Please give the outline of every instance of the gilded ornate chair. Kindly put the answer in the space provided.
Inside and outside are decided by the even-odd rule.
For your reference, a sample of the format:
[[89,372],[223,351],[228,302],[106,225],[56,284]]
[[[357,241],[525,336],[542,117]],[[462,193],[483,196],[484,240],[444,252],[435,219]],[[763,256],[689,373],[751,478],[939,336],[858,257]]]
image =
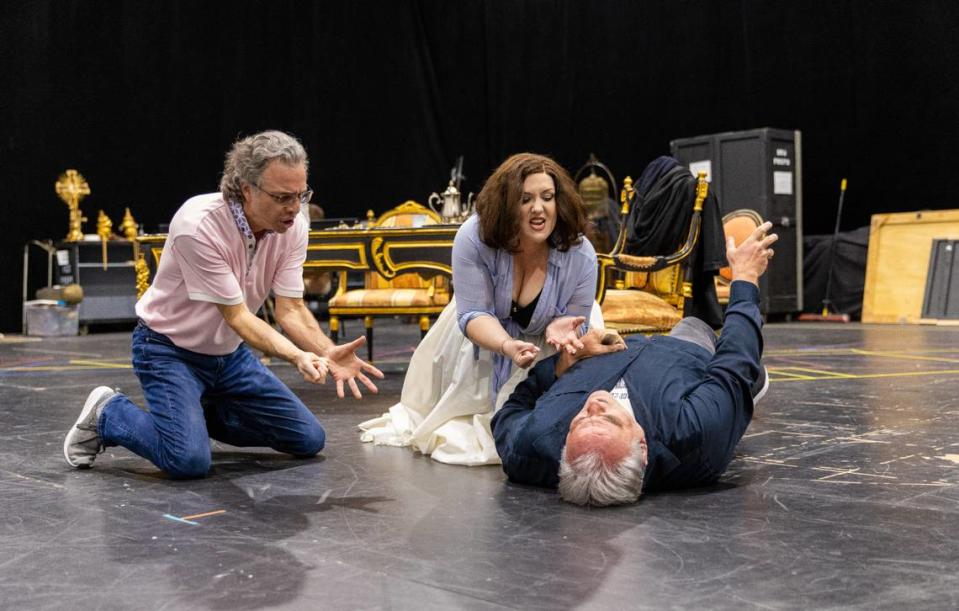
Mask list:
[[[733,237],[737,246],[743,242],[750,234],[764,222],[758,212],[750,209],[739,209],[726,214],[723,218],[723,227],[726,238]],[[730,267],[722,267],[715,279],[717,296],[721,304],[728,304],[730,287],[732,277]]]
[[[340,271],[338,290],[328,302],[330,318],[330,333],[333,340],[338,340],[341,317],[363,317],[366,332],[368,356],[372,361],[373,349],[373,317],[382,316],[409,315],[418,317],[422,337],[430,327],[430,315],[438,315],[450,301],[450,280],[441,274],[426,278],[417,273],[402,273],[389,280],[374,271],[365,272],[365,284],[363,289],[347,290],[347,271]],[[408,201],[383,214],[372,226],[384,228],[411,228],[442,223],[442,219],[437,213],[414,201]]]
[[632,180],[627,176],[621,196],[621,227],[617,241],[610,253],[597,255],[599,264],[597,300],[601,305],[606,326],[622,333],[654,333],[667,332],[682,319],[686,299],[692,297],[692,283],[688,267],[700,236],[703,204],[708,193],[708,183],[703,172],[698,175],[692,216],[685,241],[675,253],[658,256],[636,256],[623,253],[626,240],[626,219],[635,197]]
[[137,301],[141,298],[151,284],[151,278],[155,276],[159,263],[160,258],[167,236],[166,234],[148,234],[136,236],[134,249]]

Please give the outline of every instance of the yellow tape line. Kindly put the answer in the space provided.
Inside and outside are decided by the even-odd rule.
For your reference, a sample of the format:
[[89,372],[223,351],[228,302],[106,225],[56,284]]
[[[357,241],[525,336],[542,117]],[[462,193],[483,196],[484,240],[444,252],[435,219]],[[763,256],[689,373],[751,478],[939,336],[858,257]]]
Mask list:
[[959,363],[959,359],[923,356],[908,354],[901,352],[889,352],[871,351],[856,349],[851,350],[856,354],[889,358],[898,358],[902,359],[954,363]]
[[[814,374],[817,376],[823,376],[833,378],[845,378],[856,377],[852,374],[848,374],[837,372],[797,367],[783,367],[775,369],[777,373],[788,374],[789,371],[794,371],[803,372],[809,374]],[[817,380],[822,378],[813,378]],[[769,372],[773,372],[771,368]]]
[[831,375],[818,378],[770,379],[771,382],[782,382],[816,380],[817,381],[839,379],[872,379],[902,377],[910,377],[936,375],[952,375],[959,374],[959,369],[953,370],[935,370],[912,372],[899,372],[887,373],[865,374],[844,374],[840,376]]

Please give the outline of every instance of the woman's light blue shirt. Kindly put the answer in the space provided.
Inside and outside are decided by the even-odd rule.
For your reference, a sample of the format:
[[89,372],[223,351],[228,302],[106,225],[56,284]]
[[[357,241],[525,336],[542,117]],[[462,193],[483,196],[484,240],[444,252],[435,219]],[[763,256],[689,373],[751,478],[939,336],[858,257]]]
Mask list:
[[[594,248],[584,236],[565,253],[552,248],[549,253],[545,283],[529,324],[525,329],[509,318],[513,291],[513,255],[506,251],[489,247],[479,239],[479,218],[473,214],[460,228],[455,237],[452,253],[453,283],[459,327],[464,334],[467,324],[477,316],[490,315],[497,319],[512,338],[522,335],[542,335],[550,322],[561,316],[584,316],[588,321],[595,297],[597,268]],[[493,354],[493,399],[510,374],[511,360],[501,354]]]

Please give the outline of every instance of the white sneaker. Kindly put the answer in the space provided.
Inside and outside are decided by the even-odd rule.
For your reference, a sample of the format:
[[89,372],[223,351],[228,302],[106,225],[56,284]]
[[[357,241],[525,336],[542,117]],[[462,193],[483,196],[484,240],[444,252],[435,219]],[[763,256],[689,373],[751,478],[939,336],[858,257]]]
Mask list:
[[755,406],[766,394],[769,388],[769,377],[767,368],[763,364],[761,372],[760,378],[754,386],[753,388],[760,386],[758,392],[755,392],[753,396],[753,405]]
[[63,451],[67,463],[76,468],[87,468],[91,467],[97,455],[104,450],[100,440],[97,426],[102,406],[110,399],[118,393],[108,386],[101,386],[94,389],[88,396],[77,420],[68,432],[64,440]]

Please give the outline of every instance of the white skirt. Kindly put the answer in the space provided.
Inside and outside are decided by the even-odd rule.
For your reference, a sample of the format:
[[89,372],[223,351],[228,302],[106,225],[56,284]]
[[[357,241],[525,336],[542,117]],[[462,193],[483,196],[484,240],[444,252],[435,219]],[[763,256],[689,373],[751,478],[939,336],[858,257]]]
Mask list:
[[[400,401],[381,416],[361,423],[361,441],[372,442],[376,445],[408,446],[440,462],[470,466],[500,464],[490,426],[491,419],[516,387],[527,376],[529,369],[513,368],[511,375],[498,393],[495,402],[490,399],[492,370],[492,352],[480,348],[478,358],[474,358],[474,344],[458,329],[455,296],[415,350],[404,380]],[[556,353],[542,336],[521,335],[518,339],[540,346],[537,361]],[[589,326],[603,326],[599,305],[594,303]]]

